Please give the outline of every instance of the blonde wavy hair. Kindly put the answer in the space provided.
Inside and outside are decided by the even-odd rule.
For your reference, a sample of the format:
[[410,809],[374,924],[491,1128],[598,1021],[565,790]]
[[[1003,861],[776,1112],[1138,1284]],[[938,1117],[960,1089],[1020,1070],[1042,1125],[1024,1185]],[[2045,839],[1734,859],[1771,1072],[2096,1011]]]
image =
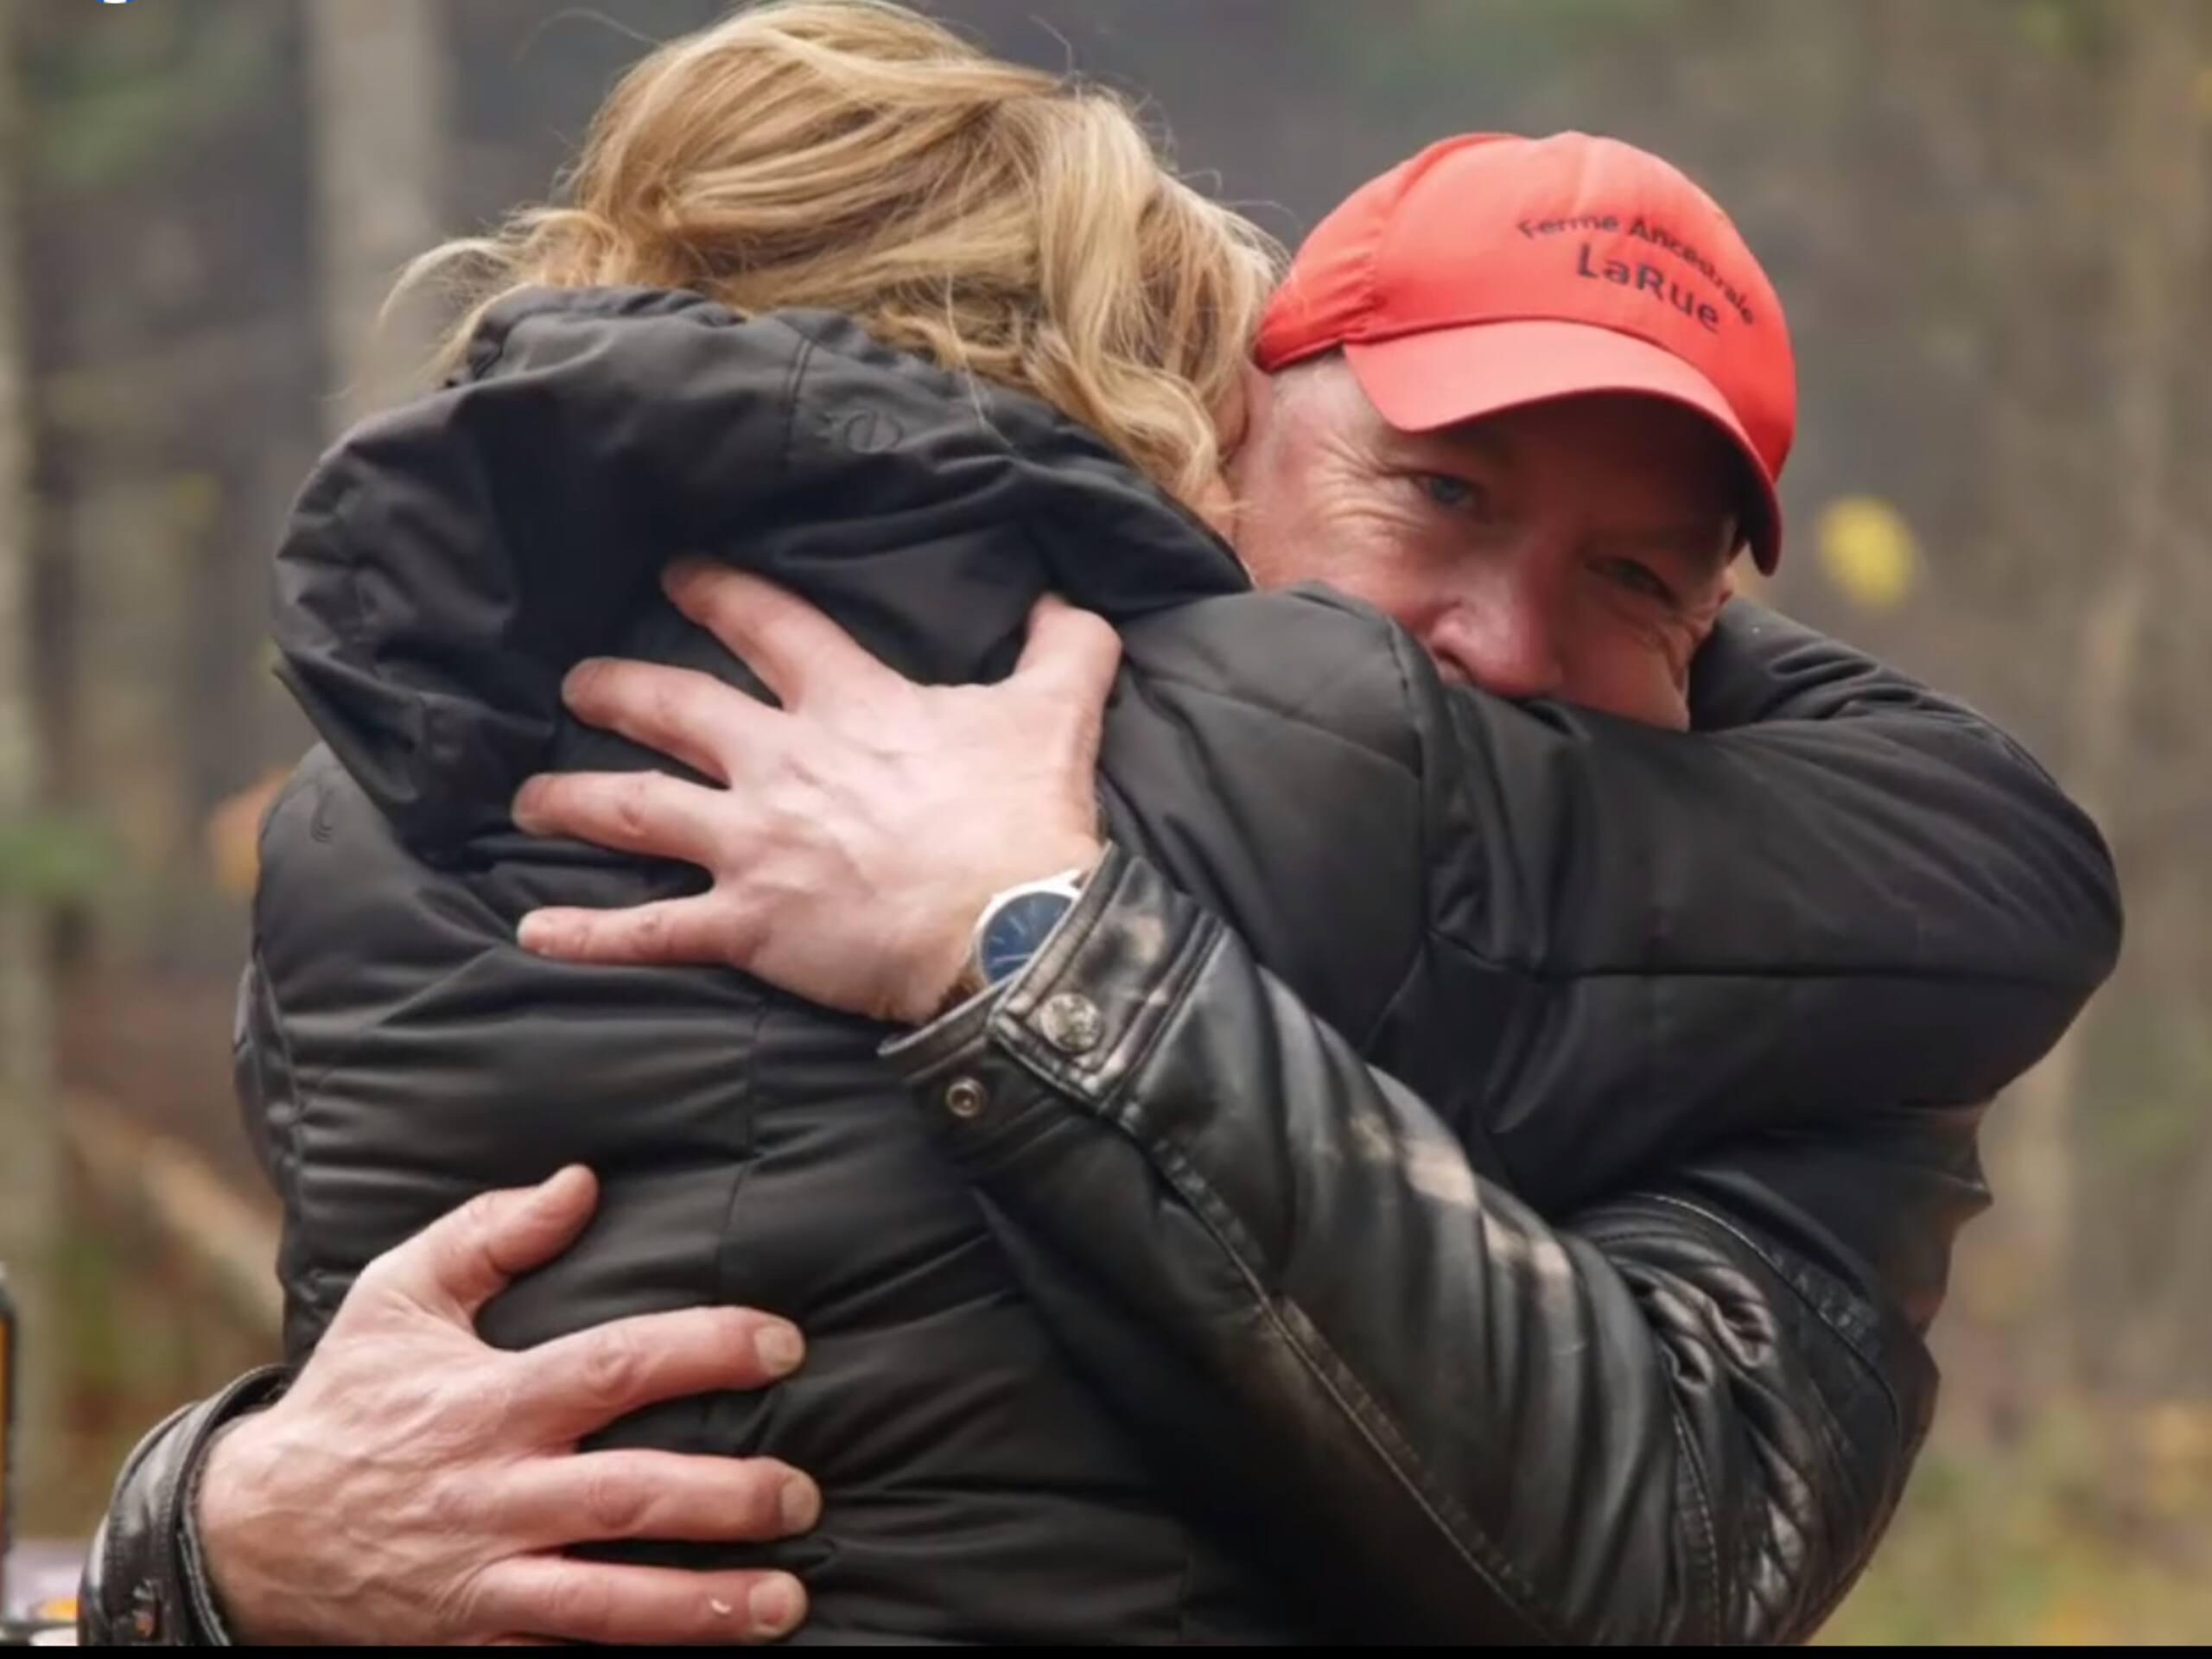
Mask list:
[[1093,429],[1172,494],[1194,506],[1217,485],[1223,418],[1233,418],[1250,341],[1282,263],[1281,249],[1256,226],[1179,180],[1123,99],[1092,86],[991,58],[932,21],[887,0],[776,0],[660,48],[630,70],[600,111],[557,201],[518,212],[495,236],[448,244],[415,264],[402,289],[434,278],[454,286],[468,313],[446,345],[450,364],[488,306],[521,288],[637,285],[695,289],[747,315],[792,306],[848,313],[886,343],[1041,398]]

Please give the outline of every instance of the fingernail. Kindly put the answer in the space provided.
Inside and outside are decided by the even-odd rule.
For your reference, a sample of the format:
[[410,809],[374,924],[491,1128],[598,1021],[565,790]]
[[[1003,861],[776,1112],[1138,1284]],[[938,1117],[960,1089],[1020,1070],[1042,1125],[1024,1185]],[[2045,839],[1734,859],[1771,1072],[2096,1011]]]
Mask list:
[[786,1376],[798,1369],[804,1357],[804,1344],[798,1332],[788,1325],[773,1325],[762,1327],[755,1338],[756,1352],[760,1364],[773,1376]]
[[757,1585],[751,1592],[750,1609],[756,1626],[765,1634],[779,1635],[796,1626],[802,1613],[802,1593],[797,1581],[785,1577],[772,1577]]
[[518,947],[525,952],[532,954],[543,954],[546,943],[546,931],[535,912],[524,917],[518,926],[517,939]]
[[588,679],[598,672],[603,665],[604,659],[594,658],[585,659],[574,665],[563,677],[562,683],[563,702],[573,702]]
[[820,1519],[822,1503],[818,1488],[809,1479],[799,1477],[786,1483],[779,1497],[782,1516],[788,1536],[810,1532]]
[[538,804],[543,791],[541,779],[532,778],[525,782],[517,792],[511,806],[511,815],[518,827],[526,833],[535,833]]
[[549,1199],[564,1198],[582,1181],[590,1179],[591,1172],[588,1166],[582,1165],[568,1165],[558,1170],[537,1188],[540,1195]]

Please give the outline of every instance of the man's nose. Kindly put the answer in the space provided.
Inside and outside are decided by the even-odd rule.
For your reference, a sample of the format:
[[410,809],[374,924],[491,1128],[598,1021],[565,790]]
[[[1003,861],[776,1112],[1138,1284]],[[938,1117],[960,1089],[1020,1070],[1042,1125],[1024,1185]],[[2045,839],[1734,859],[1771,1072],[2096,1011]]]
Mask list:
[[1432,625],[1425,644],[1447,673],[1498,696],[1520,699],[1556,696],[1566,680],[1565,607],[1549,584],[1522,574],[1484,583],[1445,609]]

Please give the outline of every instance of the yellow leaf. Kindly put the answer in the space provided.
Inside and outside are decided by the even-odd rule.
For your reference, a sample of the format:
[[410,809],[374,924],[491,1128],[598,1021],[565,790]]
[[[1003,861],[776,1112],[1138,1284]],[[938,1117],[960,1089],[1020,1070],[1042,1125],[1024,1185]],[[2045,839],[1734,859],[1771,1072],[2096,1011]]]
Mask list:
[[2046,1611],[2031,1635],[2031,1643],[2037,1646],[2100,1647],[2109,1645],[2113,1637],[2110,1618],[2083,1593],[2075,1592],[2068,1593]]
[[1878,612],[1891,610],[1903,602],[1916,583],[1921,570],[1917,542],[1903,516],[1887,502],[1869,495],[1834,500],[1821,512],[1815,529],[1819,561],[1830,582],[1862,609]]
[[203,531],[213,524],[222,508],[223,493],[219,478],[205,472],[187,472],[175,474],[169,481],[170,505],[175,523],[191,534]]

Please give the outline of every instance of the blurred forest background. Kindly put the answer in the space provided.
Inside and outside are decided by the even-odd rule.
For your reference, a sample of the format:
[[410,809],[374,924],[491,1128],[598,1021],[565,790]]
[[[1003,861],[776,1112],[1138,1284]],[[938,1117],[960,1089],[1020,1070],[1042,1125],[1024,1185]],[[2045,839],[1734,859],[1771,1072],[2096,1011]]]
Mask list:
[[[930,0],[1008,55],[1084,72],[1145,99],[1193,173],[1294,241],[1349,188],[1439,135],[1477,128],[1610,131],[1675,158],[1728,205],[1776,277],[1799,340],[1805,419],[1788,483],[1793,554],[1764,597],[1976,702],[2027,739],[2099,817],[2121,858],[2131,912],[2127,960],[2072,1039],[1998,1110],[1988,1154],[1999,1205],[1971,1230],[1938,1336],[1948,1386],[1939,1427],[1888,1544],[1829,1637],[1856,1642],[2170,1642],[2212,1637],[2212,0]],[[228,1042],[262,791],[304,748],[305,729],[268,672],[266,567],[281,515],[324,441],[410,382],[428,321],[370,327],[393,272],[410,255],[545,191],[612,77],[646,44],[718,16],[711,0],[0,0],[0,1251],[28,1307],[26,1528],[82,1537],[136,1434],[270,1349],[267,1201],[229,1100]]]

